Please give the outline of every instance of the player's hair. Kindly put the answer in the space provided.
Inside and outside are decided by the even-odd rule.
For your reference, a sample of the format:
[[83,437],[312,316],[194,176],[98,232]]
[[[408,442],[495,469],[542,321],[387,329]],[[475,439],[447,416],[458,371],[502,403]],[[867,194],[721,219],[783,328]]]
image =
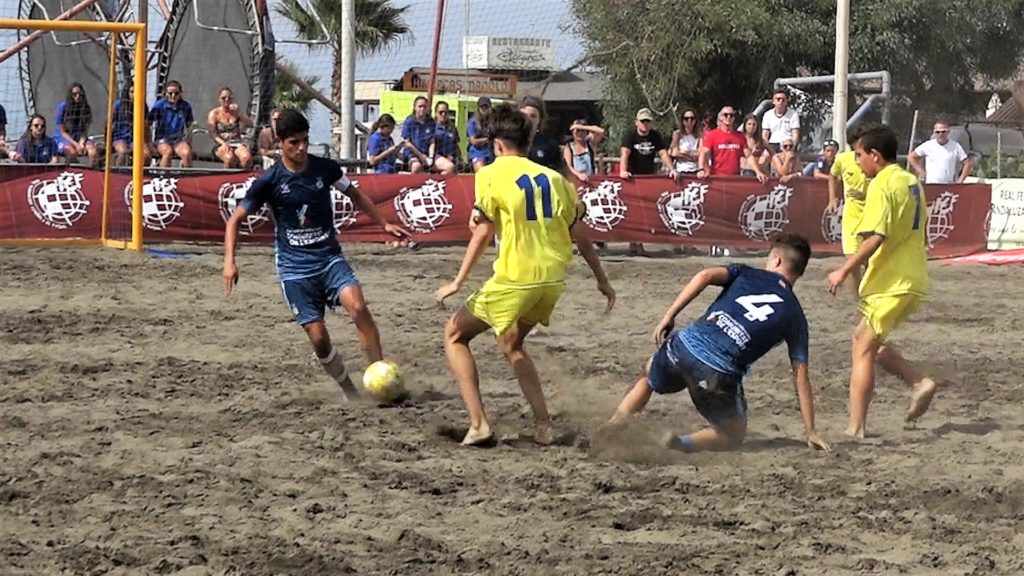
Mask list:
[[385,113],[380,115],[378,119],[372,124],[371,129],[371,133],[377,131],[380,127],[387,126],[394,127],[396,124],[394,117],[387,113]]
[[539,119],[539,126],[536,127],[538,133],[545,127],[546,109],[543,99],[538,96],[527,95],[522,97],[519,104],[519,108],[532,107],[538,111]]
[[778,94],[782,94],[788,98],[786,99],[788,99],[790,95],[788,90],[780,87],[780,88],[775,89],[772,94],[773,97]]
[[849,129],[847,132],[847,143],[850,147],[852,149],[863,134],[870,126],[870,124],[857,124]]
[[887,162],[895,162],[897,159],[899,145],[897,136],[891,127],[883,125],[877,125],[866,128],[859,138],[860,145],[865,151],[874,150],[880,153],[883,159]]
[[492,140],[498,139],[506,141],[513,148],[524,153],[528,150],[532,131],[532,124],[529,119],[514,106],[506,102],[493,107],[485,122],[485,128],[488,138]]
[[784,233],[775,238],[772,244],[772,249],[778,251],[782,256],[788,269],[799,276],[804,274],[812,252],[809,242],[803,237],[799,235],[790,233]]
[[309,122],[302,114],[294,110],[286,109],[281,111],[279,118],[275,123],[278,139],[282,141],[293,136],[304,132],[308,133],[309,129]]
[[183,92],[183,90],[182,86],[180,82],[176,80],[170,80],[165,86],[165,92],[167,88],[175,87],[180,91],[178,92]]

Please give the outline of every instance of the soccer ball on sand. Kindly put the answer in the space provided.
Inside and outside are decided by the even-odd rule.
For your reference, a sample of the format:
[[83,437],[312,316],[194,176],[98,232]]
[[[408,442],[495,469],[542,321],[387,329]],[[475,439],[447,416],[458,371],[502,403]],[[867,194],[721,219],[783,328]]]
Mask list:
[[363,387],[376,401],[383,403],[392,403],[403,397],[406,393],[402,376],[396,363],[389,360],[382,360],[373,363],[367,367],[363,375]]

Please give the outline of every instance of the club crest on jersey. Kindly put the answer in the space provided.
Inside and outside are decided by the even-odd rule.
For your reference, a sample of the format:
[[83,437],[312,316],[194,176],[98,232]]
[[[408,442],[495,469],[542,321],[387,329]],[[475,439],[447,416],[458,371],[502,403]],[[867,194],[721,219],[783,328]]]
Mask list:
[[324,183],[322,177],[317,177],[315,185],[316,189],[320,190],[324,187]]
[[280,193],[282,196],[290,194],[291,190],[287,183],[279,185],[279,189]]

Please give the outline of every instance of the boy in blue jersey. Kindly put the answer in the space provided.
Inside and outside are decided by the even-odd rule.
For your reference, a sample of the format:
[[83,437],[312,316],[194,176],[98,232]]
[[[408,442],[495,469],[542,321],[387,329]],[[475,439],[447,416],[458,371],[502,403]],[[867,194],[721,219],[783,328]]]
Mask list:
[[[687,435],[671,435],[666,443],[668,447],[688,452],[738,449],[744,440],[747,422],[747,408],[742,382],[751,365],[782,341],[787,343],[809,447],[830,450],[830,444],[815,431],[813,400],[808,374],[808,325],[801,306],[793,291],[793,285],[803,274],[811,253],[809,243],[799,235],[783,234],[774,241],[764,271],[737,264],[705,269],[697,273],[683,289],[654,331],[654,340],[660,347],[649,361],[646,373],[624,397],[609,424],[614,429],[628,416],[643,410],[653,393],[670,394],[688,390],[697,409],[712,426]],[[672,332],[677,315],[710,284],[724,288],[701,319],[676,332]]]
[[283,109],[276,123],[282,158],[253,183],[226,225],[223,277],[225,293],[229,294],[240,277],[234,256],[239,223],[250,214],[258,213],[264,205],[269,205],[275,220],[276,265],[286,303],[306,333],[324,370],[340,384],[347,400],[358,396],[341,357],[333,346],[324,322],[325,307],[343,306],[356,326],[361,347],[370,363],[381,360],[383,356],[378,330],[367,306],[360,286],[342,252],[333,220],[332,186],[350,197],[355,205],[389,233],[400,238],[409,236],[409,232],[401,227],[387,222],[369,199],[350,183],[336,162],[308,154],[308,120],[298,112]]

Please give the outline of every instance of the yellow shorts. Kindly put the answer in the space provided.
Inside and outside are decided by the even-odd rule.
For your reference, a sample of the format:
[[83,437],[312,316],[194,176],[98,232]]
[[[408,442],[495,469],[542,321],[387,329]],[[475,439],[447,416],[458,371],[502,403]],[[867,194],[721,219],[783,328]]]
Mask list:
[[924,299],[923,295],[915,293],[905,293],[901,294],[876,294],[861,297],[858,308],[875,333],[879,342],[885,342],[890,332],[903,323],[919,308]]
[[528,287],[513,287],[497,284],[488,279],[481,288],[467,299],[466,305],[469,312],[492,327],[498,337],[519,321],[527,323],[548,325],[556,304],[564,290],[564,284],[560,283]]
[[842,245],[843,255],[849,255],[855,253],[859,247],[861,239],[856,233],[863,216],[864,206],[863,202],[856,202],[847,197],[844,201],[842,213]]

